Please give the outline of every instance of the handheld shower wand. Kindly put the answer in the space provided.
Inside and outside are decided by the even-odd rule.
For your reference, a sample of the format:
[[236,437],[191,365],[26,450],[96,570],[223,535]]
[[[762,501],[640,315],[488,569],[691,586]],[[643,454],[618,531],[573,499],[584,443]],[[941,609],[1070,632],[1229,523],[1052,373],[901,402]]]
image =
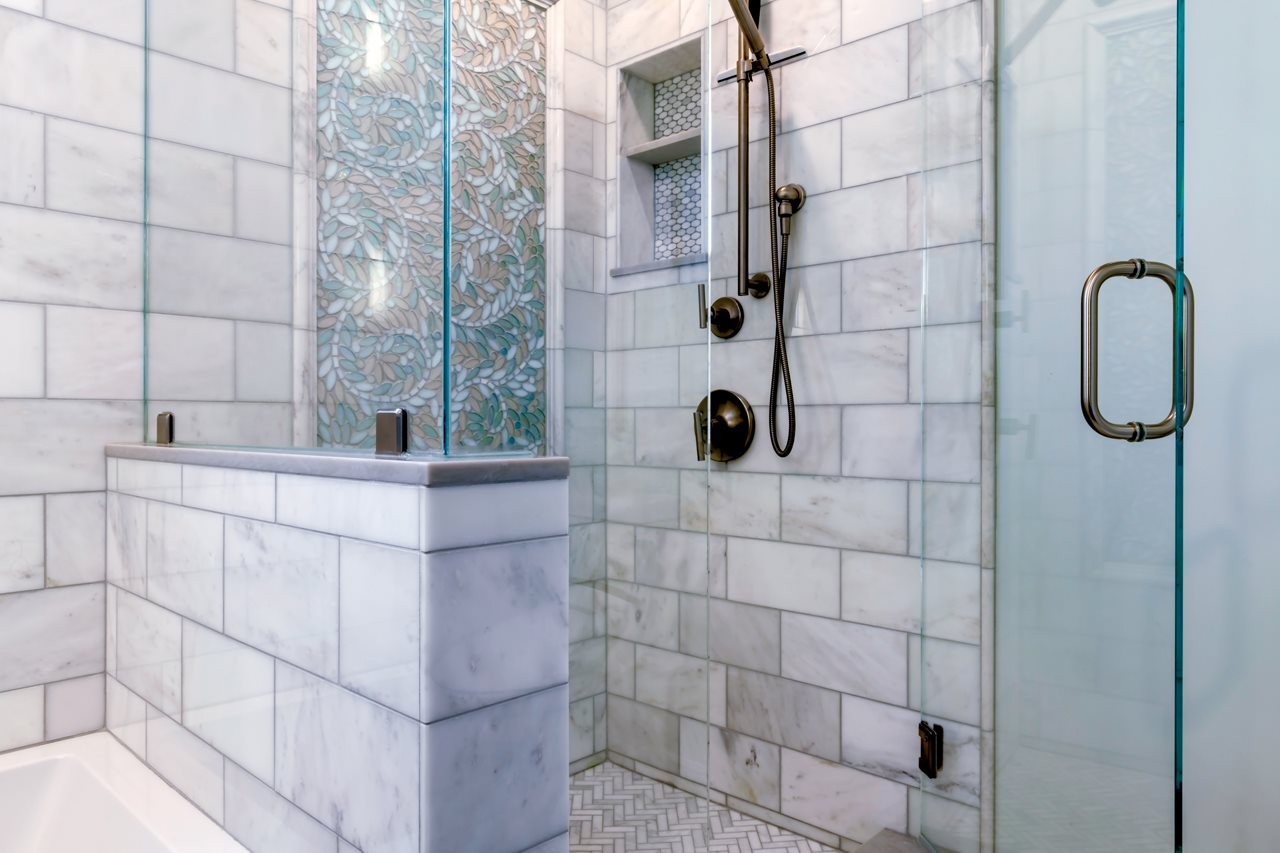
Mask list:
[[[757,25],[758,1],[752,7],[747,0],[729,0],[741,33],[739,59],[730,79],[736,79],[738,88],[738,294],[764,297],[768,288],[755,285],[756,277],[749,275],[749,86],[753,73],[762,72],[766,81],[768,105],[768,150],[770,245],[775,321],[773,358],[770,387],[769,432],[774,451],[780,457],[789,456],[794,444],[796,417],[795,401],[786,346],[784,315],[788,252],[793,217],[805,203],[805,192],[798,183],[777,187],[777,133],[776,96],[772,66],[805,55],[802,49],[785,50],[777,60],[771,59]],[[777,421],[777,405],[780,380],[785,395],[788,425],[785,442],[780,440]]]

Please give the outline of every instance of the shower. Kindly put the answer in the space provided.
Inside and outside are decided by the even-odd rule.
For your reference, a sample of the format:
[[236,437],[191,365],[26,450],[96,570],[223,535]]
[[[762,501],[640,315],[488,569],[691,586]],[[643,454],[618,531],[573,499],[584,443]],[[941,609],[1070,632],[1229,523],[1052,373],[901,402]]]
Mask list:
[[[735,70],[719,76],[720,81],[736,79],[738,87],[738,295],[762,298],[769,292],[769,281],[766,276],[749,274],[749,99],[750,83],[755,73],[763,73],[766,83],[768,106],[768,166],[770,250],[774,314],[774,346],[771,372],[769,410],[769,435],[775,453],[780,457],[787,457],[793,448],[796,425],[795,401],[786,346],[784,315],[789,242],[792,231],[792,218],[805,204],[805,190],[801,185],[792,183],[779,187],[777,183],[777,124],[775,83],[772,72],[773,67],[804,56],[804,49],[792,48],[770,57],[758,26],[759,0],[728,0],[740,28],[739,55]],[[780,440],[777,419],[779,384],[786,401],[787,425],[785,441]]]

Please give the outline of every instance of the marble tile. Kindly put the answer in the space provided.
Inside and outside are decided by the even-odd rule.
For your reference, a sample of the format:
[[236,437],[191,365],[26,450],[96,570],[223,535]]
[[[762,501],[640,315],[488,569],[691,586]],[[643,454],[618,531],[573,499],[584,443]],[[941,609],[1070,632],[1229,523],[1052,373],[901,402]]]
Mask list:
[[839,615],[839,553],[833,550],[806,546],[746,539],[730,538],[728,542],[728,598],[746,603],[834,617]]
[[100,492],[53,494],[45,496],[45,506],[49,522],[44,533],[45,543],[46,581],[50,587],[102,581],[105,576],[106,496]]
[[817,545],[903,554],[907,549],[907,483],[879,480],[787,476],[782,478],[782,535],[786,540]]
[[844,0],[842,5],[843,21],[842,34],[844,42],[853,41],[877,33],[907,24],[919,18],[922,13],[922,0]]
[[635,651],[636,700],[688,717],[705,720],[707,713],[707,671],[705,659],[638,645]]
[[794,355],[792,362],[797,398],[814,405],[824,405],[904,402],[907,398],[908,367],[907,363],[908,345],[907,335],[900,331],[872,332],[806,336],[793,341],[789,351]]
[[921,171],[926,148],[923,134],[924,124],[924,106],[922,98],[914,98],[845,117],[841,120],[842,140],[842,182],[844,186],[856,186]]
[[183,668],[181,714],[182,724],[248,771],[269,783],[274,778],[274,662],[266,655],[191,622],[183,622],[182,663]]
[[278,853],[335,853],[338,849],[338,840],[335,834],[250,774],[228,761],[225,771],[224,829],[251,850]]
[[109,582],[139,595],[146,595],[147,507],[147,501],[134,497],[112,492],[106,495],[106,577]]
[[[978,853],[982,848],[979,841],[979,809],[926,792],[922,794],[911,790],[910,804],[911,831],[916,832],[920,830],[919,821],[927,815],[925,826],[930,838],[944,849],[954,850],[958,853]],[[1069,838],[1076,839],[1079,833],[1068,828]],[[1101,846],[1106,847],[1112,839],[1108,838]]]
[[982,240],[982,171],[980,163],[974,162],[931,170],[923,174],[924,233],[930,246],[939,246]]
[[339,619],[339,681],[345,686],[415,718],[420,716],[420,629],[419,624],[421,555],[417,552],[343,539],[340,548]]
[[607,621],[609,636],[672,650],[678,649],[679,624],[679,593],[672,591],[618,581],[608,584]]
[[[906,99],[908,92],[908,48],[906,28],[899,28],[815,55],[786,69],[783,74],[783,105],[779,123],[781,130],[786,131],[857,113]],[[825,97],[786,98],[785,92],[825,92]],[[832,79],[849,80],[850,85],[840,87],[840,92],[831,92],[827,83]]]
[[936,168],[980,159],[982,142],[982,88],[980,83],[975,82],[931,92],[924,97],[927,168]]
[[779,774],[780,770],[780,750],[777,746],[728,729],[716,726],[711,728],[709,735],[709,774],[711,787],[772,809],[780,808]]
[[847,330],[864,330],[909,328],[920,324],[921,285],[925,274],[924,253],[912,251],[853,260],[842,264],[843,318],[842,327]]
[[105,695],[104,674],[98,674],[48,684],[45,688],[44,711],[44,739],[51,740],[97,731],[103,728],[105,723]]
[[576,700],[605,692],[606,686],[606,637],[601,636],[569,645],[568,666],[568,679],[571,700]]
[[44,687],[39,685],[0,693],[0,718],[6,722],[0,730],[0,752],[19,748],[41,742],[44,738]]
[[[0,41],[7,46],[0,58],[0,102],[14,107],[138,133],[142,131],[143,56],[141,48],[0,7]],[[44,81],[44,85],[30,85],[33,80]],[[75,57],[75,63],[68,62],[67,57]]]
[[910,707],[922,709],[925,715],[978,726],[980,722],[981,700],[980,694],[981,678],[980,650],[977,646],[935,639],[925,639],[922,652],[920,638],[912,636],[910,640],[909,657],[909,669]]
[[982,72],[982,32],[980,3],[962,3],[926,16],[922,19],[920,37],[923,43],[934,45],[936,49],[919,51],[912,56],[912,91],[933,91],[978,79]]
[[[338,678],[339,562],[339,540],[335,537],[294,528],[228,517],[226,521],[225,566],[225,632],[231,636],[325,677]],[[281,516],[286,505],[281,502]]]
[[[608,293],[606,309],[606,335],[607,351],[630,351],[634,349],[636,328],[635,313],[635,293],[631,292]],[[630,371],[635,370],[625,360],[615,363],[615,369],[619,371]],[[614,391],[628,394],[628,390],[619,388]],[[642,376],[643,371],[635,371],[636,378]],[[661,393],[659,389],[650,389],[649,393]]]
[[[847,695],[842,697],[841,712],[842,762],[856,769],[908,785],[919,785],[919,774],[917,764],[919,753],[918,727],[921,719],[918,711]],[[949,736],[951,732],[947,727],[945,734]]]
[[[150,309],[157,314],[215,317],[283,323],[291,321],[292,306],[290,250],[284,246],[153,226],[150,231]],[[231,95],[223,92],[218,98],[231,103]]]
[[[290,220],[293,191],[291,176],[287,168],[238,158],[235,163],[235,236],[274,243],[289,244],[291,240]],[[257,5],[255,0],[239,0],[243,3]]]
[[[47,352],[46,377],[47,397],[104,400],[139,400],[142,394],[142,314],[134,312],[56,306],[50,305],[46,310],[46,340]],[[93,358],[87,358],[86,341],[93,341]]]
[[153,398],[167,400],[231,400],[235,398],[235,324],[228,320],[170,315],[152,312],[148,317],[148,389]]
[[[910,329],[910,357],[911,361],[910,398],[911,402],[946,403],[978,403],[981,399],[981,323],[962,323],[951,325]],[[927,334],[928,357],[924,357],[924,339]]]
[[609,693],[635,699],[635,643],[609,636],[607,646],[607,688]]
[[681,653],[706,659],[707,655],[708,641],[708,597],[704,594],[681,594],[680,601],[679,648]]
[[700,785],[707,785],[710,749],[707,723],[687,718],[680,718],[680,776]]
[[563,90],[564,105],[566,109],[597,121],[605,121],[605,114],[607,99],[604,69],[595,63],[567,52],[563,59],[565,75]]
[[[33,400],[0,400],[0,469],[6,473],[0,484],[0,495],[12,495],[103,490],[105,483],[105,468],[101,449],[105,443],[136,440],[142,433],[141,409],[136,402]],[[41,431],[32,431],[32,423],[41,424]],[[4,208],[0,205],[0,219]]]
[[104,595],[102,584],[87,584],[74,587],[48,589],[0,595],[0,647],[6,651],[0,661],[0,691],[96,673],[103,669]]
[[108,582],[105,586],[105,671],[113,677],[116,673],[117,632],[116,628],[118,588]]
[[844,408],[842,423],[842,472],[844,476],[889,479],[918,479],[922,474],[922,415],[919,405],[902,404],[889,406],[852,406]]
[[608,579],[635,581],[635,565],[636,557],[635,544],[637,528],[631,525],[608,523],[606,527],[606,570]]
[[675,773],[679,771],[679,717],[670,712],[616,695],[610,695],[608,699],[608,713],[609,748],[629,757],[639,757],[652,766]]
[[430,554],[426,557],[423,599],[425,633],[422,639],[424,720],[434,720],[567,681],[564,653],[568,640],[567,580],[567,539],[558,538]]
[[188,507],[267,521],[275,521],[275,478],[272,472],[215,467],[183,465],[181,469],[181,502]]
[[601,409],[566,408],[564,412],[565,428],[565,454],[573,460],[574,464],[587,465],[604,465],[606,457],[606,418],[605,411]]
[[607,481],[607,503],[609,520],[634,524],[678,528],[681,496],[681,473],[673,470],[610,466]]
[[679,350],[672,346],[654,349],[610,351],[607,355],[606,390],[608,407],[633,407],[676,406],[680,404],[679,389],[675,377],[679,375]]
[[570,582],[574,583],[601,580],[606,578],[606,527],[605,523],[596,523],[576,525],[569,529],[569,548]]
[[928,558],[977,564],[980,558],[982,524],[981,515],[981,486],[976,484],[924,483],[912,482],[910,486],[910,554],[922,554]]
[[776,675],[780,672],[781,649],[779,611],[769,608],[756,607],[712,598],[709,602],[710,618],[709,647],[711,658],[716,661]]
[[147,703],[143,699],[122,685],[115,678],[107,677],[105,697],[106,705],[106,728],[123,744],[138,756],[145,760]]
[[30,496],[0,498],[0,593],[39,589],[45,586],[45,517],[44,498],[38,495]]
[[594,701],[593,696],[569,703],[569,761],[575,761],[592,755],[594,751]]
[[277,476],[277,520],[284,524],[402,547],[417,548],[419,544],[420,509],[419,504],[422,489],[418,487],[391,483],[281,474]]
[[157,502],[150,502],[147,509],[147,597],[162,606],[220,631],[223,624],[223,539],[224,515]]
[[924,457],[923,478],[932,481],[978,483],[981,477],[981,406],[974,404],[960,405],[929,405],[924,407]]
[[919,558],[913,557],[847,551],[842,553],[841,564],[841,619],[906,632],[919,632],[922,602],[921,568]]
[[[45,310],[44,306],[15,303],[0,303],[0,326],[7,330],[4,340],[0,342],[0,393],[7,397],[43,397],[45,388]],[[3,197],[3,184],[0,183],[0,197]],[[0,121],[5,117],[0,112]],[[0,174],[0,182],[5,179]]]
[[283,86],[289,86],[291,81],[290,50],[292,44],[291,29],[291,16],[287,10],[274,8],[254,0],[235,0],[235,66],[237,72]]
[[709,502],[710,532],[732,536],[743,536],[776,540],[779,536],[779,499],[780,479],[777,475],[711,471],[709,478]]
[[[289,665],[276,662],[276,790],[368,853],[414,849],[420,844],[418,823],[420,726],[412,720]],[[565,708],[560,707],[562,729]],[[439,760],[431,757],[433,767]]]
[[235,67],[235,0],[202,0],[196,3],[189,0],[148,0],[148,44],[151,49],[193,60],[202,64],[231,69]]
[[982,580],[980,567],[974,565],[936,561],[925,561],[925,573],[923,610],[926,636],[975,644],[981,643]]
[[943,768],[939,771],[938,778],[925,783],[928,790],[943,797],[975,807],[980,805],[982,737],[979,728],[944,720],[939,722],[945,729]]
[[122,684],[167,714],[176,715],[181,711],[182,621],[181,617],[137,596],[121,591],[117,593],[116,624],[116,677]]
[[898,632],[833,620],[783,613],[782,618],[782,673],[785,677],[883,701],[902,703],[906,697],[907,667],[906,654],[907,648],[906,635]]
[[866,841],[882,829],[887,828],[902,832],[906,830],[907,806],[907,787],[860,771],[789,750],[783,749],[781,760],[782,812],[857,841]]
[[698,533],[641,527],[635,529],[635,580],[641,584],[703,595],[707,593],[707,535]]
[[221,823],[224,816],[224,783],[223,776],[224,760],[221,754],[165,715],[148,708],[146,727],[146,753],[148,763],[166,780],[217,822]]
[[122,308],[136,311],[141,309],[142,228],[137,225],[17,206],[0,206],[0,229],[10,237],[0,249],[0,298],[36,302]]
[[116,475],[114,490],[137,497],[177,504],[181,502],[182,466],[162,462],[128,459],[116,459],[115,463]]
[[136,222],[141,222],[143,206],[143,138],[137,134],[48,117],[46,121],[45,136],[46,151],[45,204],[51,209]]
[[733,730],[814,754],[835,759],[839,759],[839,694],[813,686],[746,670],[730,667],[728,671],[727,692],[728,727]]
[[566,687],[562,686],[423,726],[423,850],[524,850],[568,829],[568,748],[565,721],[567,705]]
[[607,11],[606,31],[608,36],[608,65],[614,65],[676,40],[679,35],[679,16],[672,11],[659,16],[653,13],[653,4],[640,0],[629,0],[629,2],[610,4]]
[[0,202],[13,204],[43,206],[44,192],[44,144],[43,117],[37,113],[0,106],[0,124],[6,127],[6,134],[0,142]]
[[[152,224],[213,234],[230,235],[233,228],[233,158],[225,154],[151,138],[147,146],[148,169],[148,214]],[[201,201],[197,204],[191,202],[195,198]]]

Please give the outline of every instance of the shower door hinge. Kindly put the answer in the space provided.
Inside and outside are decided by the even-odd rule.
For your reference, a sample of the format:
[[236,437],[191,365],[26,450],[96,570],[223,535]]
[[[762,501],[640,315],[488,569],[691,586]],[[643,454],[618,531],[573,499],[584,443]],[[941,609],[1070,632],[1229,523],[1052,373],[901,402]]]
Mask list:
[[166,411],[158,413],[156,421],[155,444],[168,445],[175,443],[175,418],[174,413]]
[[386,410],[379,410],[375,417],[375,455],[400,455],[409,452],[409,420],[407,411],[401,408]]
[[930,779],[936,779],[939,771],[943,766],[944,731],[942,726],[921,721],[918,728],[920,743],[920,754],[918,765],[921,772]]

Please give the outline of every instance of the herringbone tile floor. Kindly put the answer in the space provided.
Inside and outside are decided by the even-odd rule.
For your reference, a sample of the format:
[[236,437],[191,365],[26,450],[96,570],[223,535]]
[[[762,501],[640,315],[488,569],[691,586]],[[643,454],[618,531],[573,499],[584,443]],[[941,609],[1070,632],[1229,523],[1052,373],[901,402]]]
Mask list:
[[571,786],[570,853],[754,853],[758,851],[777,851],[781,853],[831,853],[831,848],[731,810],[606,762],[572,777]]

